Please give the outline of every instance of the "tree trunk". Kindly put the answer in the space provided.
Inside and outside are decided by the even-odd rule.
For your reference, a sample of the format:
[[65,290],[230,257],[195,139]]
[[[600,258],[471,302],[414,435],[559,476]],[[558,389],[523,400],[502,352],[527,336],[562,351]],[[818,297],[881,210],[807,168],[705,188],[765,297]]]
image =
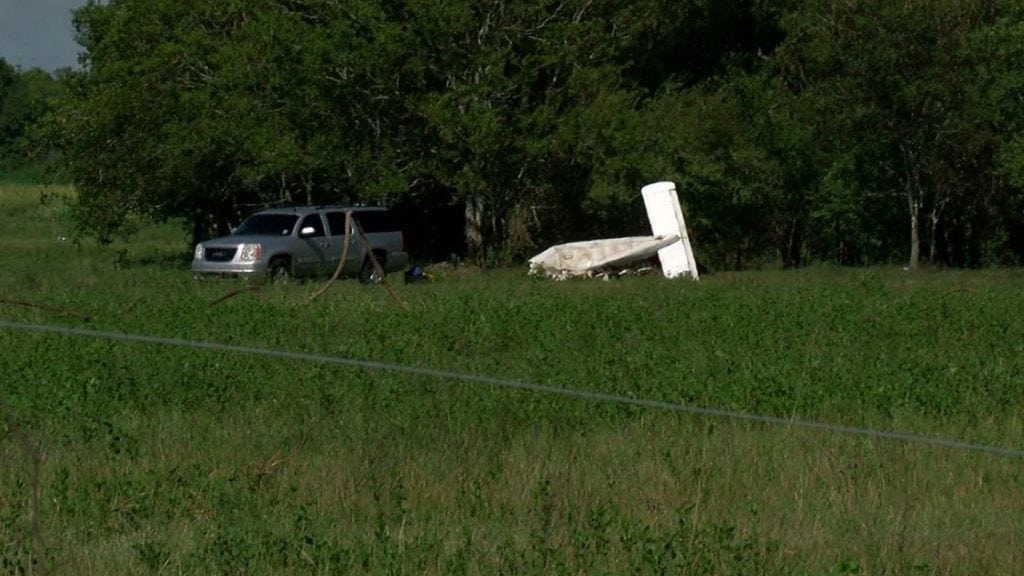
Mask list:
[[[947,195],[942,201],[936,201],[934,206],[931,211],[930,216],[930,222],[931,228],[930,233],[929,262],[934,264],[938,261],[937,243],[939,229],[944,209],[950,199]],[[946,245],[949,246],[948,237],[948,233],[944,236],[947,240]]]
[[485,234],[484,228],[485,218],[484,199],[480,196],[467,199],[465,206],[465,236],[467,252],[467,256],[472,259],[482,262],[485,254],[485,248],[484,244]]
[[911,242],[910,257],[908,267],[911,270],[918,270],[920,262],[920,231],[919,227],[920,205],[920,201],[916,199],[913,193],[908,190],[908,199],[910,211],[911,237]]
[[192,239],[192,246],[195,247],[200,242],[204,240],[206,235],[205,226],[205,220],[203,217],[203,211],[198,207],[196,207],[193,216]]
[[800,267],[802,263],[801,255],[802,247],[802,226],[799,219],[793,219],[789,224],[784,245],[782,251],[783,267],[787,269]]
[[910,217],[910,256],[908,264],[908,270],[918,270],[920,263],[920,214],[923,196],[917,166],[911,151],[901,144],[905,175],[904,184],[907,198]]
[[940,208],[936,207],[931,211],[930,220],[931,228],[929,232],[930,236],[929,255],[928,262],[933,265],[936,263],[937,257],[937,235],[940,219]]

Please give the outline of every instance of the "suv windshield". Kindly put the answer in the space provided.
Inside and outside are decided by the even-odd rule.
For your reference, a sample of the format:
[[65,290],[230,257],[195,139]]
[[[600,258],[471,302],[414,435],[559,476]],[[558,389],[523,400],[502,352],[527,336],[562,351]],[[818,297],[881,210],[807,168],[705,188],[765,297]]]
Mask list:
[[297,220],[299,216],[291,214],[257,214],[248,218],[234,231],[234,235],[260,235],[287,236],[291,234]]

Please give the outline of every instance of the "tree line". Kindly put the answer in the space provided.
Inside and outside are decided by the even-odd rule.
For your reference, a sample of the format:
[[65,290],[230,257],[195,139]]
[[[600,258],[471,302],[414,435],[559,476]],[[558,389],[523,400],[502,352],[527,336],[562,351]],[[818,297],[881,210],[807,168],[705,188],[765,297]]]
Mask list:
[[244,214],[268,205],[357,202],[389,204],[405,217],[413,248],[425,259],[455,253],[487,262],[515,261],[554,242],[646,233],[639,187],[658,180],[676,181],[699,258],[716,268],[832,262],[849,265],[901,262],[970,267],[1021,263],[1024,243],[1024,5],[1010,0],[520,0],[111,0],[88,3],[73,14],[85,67],[59,75],[60,90],[32,130],[43,149],[57,155],[78,190],[74,215],[81,231],[104,240],[130,234],[145,222],[178,218],[186,221],[194,241],[226,231]]
[[52,177],[58,168],[56,152],[51,146],[47,146],[36,128],[61,96],[62,86],[60,79],[65,72],[61,71],[51,74],[38,69],[20,70],[0,56],[0,174],[21,179],[39,180],[48,169]]

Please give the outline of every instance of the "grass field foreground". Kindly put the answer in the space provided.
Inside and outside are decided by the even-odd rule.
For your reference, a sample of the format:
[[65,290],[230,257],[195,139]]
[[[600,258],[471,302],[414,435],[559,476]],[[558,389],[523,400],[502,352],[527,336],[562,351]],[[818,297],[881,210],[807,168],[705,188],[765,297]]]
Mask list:
[[[1024,460],[1012,457],[589,401],[467,382],[237,353],[0,329],[0,573],[76,573],[631,574],[1014,574],[1024,563]],[[435,283],[393,287],[406,306],[397,306],[381,288],[340,281],[324,297],[310,302],[319,282],[260,287],[210,305],[241,282],[194,282],[183,233],[172,225],[144,229],[133,242],[102,246],[70,237],[65,202],[71,190],[0,185],[0,320],[241,345],[483,375],[549,386],[1024,449],[1024,274],[1020,270],[903,272],[897,269],[834,269],[714,274],[695,284],[651,277],[556,283],[526,277],[522,270],[435,269]]]

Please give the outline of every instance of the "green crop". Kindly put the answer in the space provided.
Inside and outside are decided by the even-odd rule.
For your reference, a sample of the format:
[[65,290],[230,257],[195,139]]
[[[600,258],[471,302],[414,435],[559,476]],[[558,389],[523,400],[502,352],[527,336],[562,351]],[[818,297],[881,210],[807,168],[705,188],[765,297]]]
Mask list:
[[[635,574],[1012,573],[1024,563],[1024,504],[1021,459],[816,431],[673,413],[424,376],[235,353],[0,329],[0,573],[142,573]],[[174,223],[147,231],[136,242],[101,246],[67,239],[61,193],[40,198],[40,189],[3,187],[0,192],[0,319],[232,344],[429,368],[653,400],[1024,448],[1024,312],[1020,270],[968,272],[827,268],[711,275],[696,283],[651,277],[554,283],[525,276],[525,269],[486,271],[435,266],[433,284],[394,285],[400,306],[383,289],[343,280],[312,302],[319,281],[247,288],[211,306],[241,281],[192,281],[182,237]]]

